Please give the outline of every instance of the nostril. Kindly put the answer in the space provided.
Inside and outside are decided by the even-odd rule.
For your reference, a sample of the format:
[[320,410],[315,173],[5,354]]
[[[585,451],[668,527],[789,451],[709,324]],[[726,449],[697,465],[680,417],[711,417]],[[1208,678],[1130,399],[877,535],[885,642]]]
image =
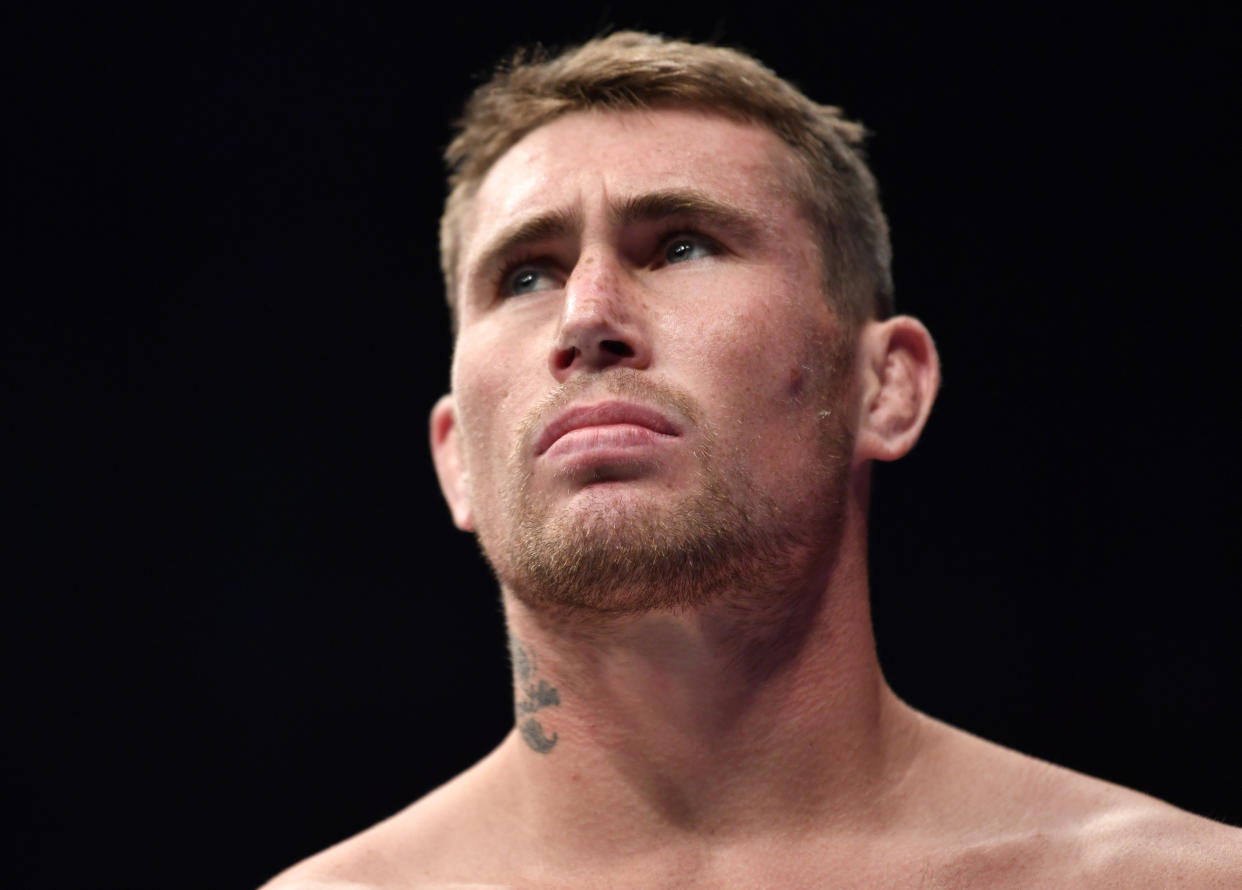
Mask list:
[[579,346],[563,345],[553,350],[551,357],[551,364],[554,372],[559,374],[568,372],[575,368],[584,369],[602,369],[620,363],[632,363],[638,354],[636,347],[624,340],[610,339],[589,340],[586,349]]
[[569,347],[569,348],[558,350],[555,355],[555,364],[558,370],[565,370],[571,366],[579,353],[579,350],[575,347]]
[[600,342],[600,348],[605,351],[619,357],[631,357],[635,354],[633,348],[623,341],[613,340],[604,340]]

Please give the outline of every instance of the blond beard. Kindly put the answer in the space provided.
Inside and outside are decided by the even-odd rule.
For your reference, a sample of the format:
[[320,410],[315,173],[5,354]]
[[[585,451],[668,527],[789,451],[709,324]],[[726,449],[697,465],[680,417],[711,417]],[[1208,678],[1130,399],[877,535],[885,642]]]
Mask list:
[[530,414],[511,457],[512,466],[522,466],[521,453],[541,419],[587,394],[629,397],[648,405],[673,409],[703,434],[696,452],[698,479],[688,495],[672,506],[612,505],[586,514],[558,515],[532,492],[529,471],[515,474],[519,480],[503,492],[504,511],[517,522],[500,548],[481,533],[480,542],[501,583],[529,606],[560,611],[621,614],[697,608],[728,594],[745,598],[763,597],[767,591],[788,587],[819,551],[835,542],[843,512],[848,475],[849,438],[839,412],[821,410],[820,463],[810,475],[821,483],[813,515],[788,516],[737,467],[723,468],[717,460],[714,431],[704,425],[689,398],[628,369],[616,369],[596,379],[576,378]]

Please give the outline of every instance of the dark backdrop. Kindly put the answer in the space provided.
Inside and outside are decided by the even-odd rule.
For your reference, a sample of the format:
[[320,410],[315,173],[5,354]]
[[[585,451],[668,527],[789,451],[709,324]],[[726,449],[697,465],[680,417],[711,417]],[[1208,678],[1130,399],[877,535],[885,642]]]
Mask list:
[[914,705],[990,738],[1233,823],[1242,822],[1239,764],[1238,406],[1238,16],[1183,3],[1147,13],[1130,8],[953,13],[826,4],[814,18],[767,2],[739,9],[686,5],[438,10],[432,17],[362,11],[237,12],[210,5],[154,15],[103,4],[86,13],[57,8],[11,20],[5,40],[17,95],[4,112],[17,157],[8,167],[14,278],[6,300],[10,511],[18,526],[3,583],[8,809],[20,822],[7,885],[160,887],[251,888],[282,867],[396,810],[487,753],[510,725],[507,668],[495,588],[470,538],[452,531],[424,445],[427,411],[446,385],[450,346],[435,247],[447,122],[490,61],[519,43],[577,41],[612,23],[726,41],[751,50],[818,99],[839,104],[875,131],[871,154],[894,230],[899,305],[927,321],[941,348],[945,384],[924,441],[909,459],[878,471],[872,556],[880,654],[893,687]]

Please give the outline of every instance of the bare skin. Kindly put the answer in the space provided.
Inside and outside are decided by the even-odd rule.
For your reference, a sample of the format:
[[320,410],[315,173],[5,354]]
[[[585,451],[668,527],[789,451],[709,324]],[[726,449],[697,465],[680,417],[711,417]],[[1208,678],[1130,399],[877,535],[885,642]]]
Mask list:
[[[480,189],[463,237],[461,315],[451,394],[432,413],[432,444],[443,489],[458,527],[477,532],[500,578],[513,649],[516,728],[487,759],[394,817],[284,873],[268,888],[910,887],[1242,887],[1242,831],[1187,814],[1152,798],[1006,750],[915,712],[889,690],[877,662],[868,605],[866,529],[871,461],[897,459],[914,446],[929,412],[940,376],[934,346],[921,324],[904,316],[848,329],[819,293],[815,242],[786,188],[791,155],[768,131],[705,114],[671,110],[571,114],[533,132],[497,162]],[[612,530],[623,543],[631,522],[654,515],[670,526],[714,484],[781,548],[779,562],[741,582],[694,601],[661,602],[659,584],[565,588],[585,605],[549,601],[516,541],[526,528],[551,528],[557,540],[580,528]],[[614,405],[620,392],[662,412],[658,434],[610,422],[569,433],[560,447],[547,447],[567,407]],[[517,272],[493,275],[495,246],[534,218],[560,220],[522,248]],[[706,196],[710,204],[676,212],[669,222],[618,211],[646,195]],[[813,360],[844,336],[851,345],[844,363]]]

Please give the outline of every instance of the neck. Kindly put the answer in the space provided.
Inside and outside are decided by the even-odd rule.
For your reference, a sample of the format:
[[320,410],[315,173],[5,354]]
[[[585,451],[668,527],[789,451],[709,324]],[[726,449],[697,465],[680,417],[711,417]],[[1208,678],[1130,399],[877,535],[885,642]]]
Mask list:
[[641,833],[724,836],[819,828],[837,820],[857,826],[860,818],[883,819],[882,800],[911,757],[914,717],[885,686],[876,658],[868,606],[864,522],[849,516],[838,549],[808,572],[803,585],[771,594],[763,606],[738,606],[739,598],[722,597],[716,604],[686,612],[662,611],[623,616],[554,615],[529,606],[506,589],[504,596],[514,655],[517,728],[497,755],[529,822],[590,847],[589,833],[598,830],[600,843]]

